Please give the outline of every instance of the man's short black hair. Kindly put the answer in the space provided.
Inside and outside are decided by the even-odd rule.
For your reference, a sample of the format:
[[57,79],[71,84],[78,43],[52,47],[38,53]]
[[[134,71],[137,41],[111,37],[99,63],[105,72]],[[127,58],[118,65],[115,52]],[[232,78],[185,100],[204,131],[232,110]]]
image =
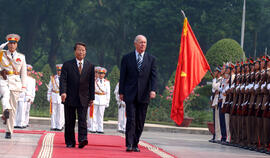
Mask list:
[[74,52],[76,49],[78,44],[79,45],[84,46],[86,50],[86,44],[82,42],[76,42],[74,46]]

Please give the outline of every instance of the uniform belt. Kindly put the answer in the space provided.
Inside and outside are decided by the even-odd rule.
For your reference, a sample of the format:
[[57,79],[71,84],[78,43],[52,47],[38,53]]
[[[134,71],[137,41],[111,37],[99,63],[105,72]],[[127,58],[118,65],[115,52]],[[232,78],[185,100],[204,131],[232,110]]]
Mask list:
[[59,93],[59,91],[52,90],[52,92],[57,93]]
[[105,95],[105,93],[95,92],[95,94],[100,95]]
[[13,71],[7,71],[7,74],[10,75],[14,74],[15,75],[19,75],[19,72]]

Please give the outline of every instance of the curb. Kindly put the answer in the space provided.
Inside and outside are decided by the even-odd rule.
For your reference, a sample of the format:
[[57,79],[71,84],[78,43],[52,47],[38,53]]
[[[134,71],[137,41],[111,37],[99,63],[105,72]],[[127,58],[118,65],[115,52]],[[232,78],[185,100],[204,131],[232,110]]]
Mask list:
[[[152,124],[146,123],[145,122],[144,131],[160,132],[175,133],[195,134],[210,135],[212,135],[211,134],[208,129],[209,128],[205,128],[187,127],[177,127],[165,125]],[[30,124],[34,124],[49,125],[51,124],[51,122],[50,118],[34,117],[30,117]],[[119,122],[115,121],[110,120],[108,121],[104,121],[104,128],[115,129],[117,129],[118,123]]]

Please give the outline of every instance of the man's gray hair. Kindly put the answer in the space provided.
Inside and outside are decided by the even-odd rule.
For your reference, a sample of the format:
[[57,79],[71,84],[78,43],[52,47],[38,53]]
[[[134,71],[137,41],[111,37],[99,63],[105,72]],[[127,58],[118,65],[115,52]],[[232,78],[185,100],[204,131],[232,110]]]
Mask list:
[[134,43],[138,43],[137,42],[139,38],[140,37],[144,37],[146,40],[147,42],[147,38],[143,35],[137,35],[134,40]]

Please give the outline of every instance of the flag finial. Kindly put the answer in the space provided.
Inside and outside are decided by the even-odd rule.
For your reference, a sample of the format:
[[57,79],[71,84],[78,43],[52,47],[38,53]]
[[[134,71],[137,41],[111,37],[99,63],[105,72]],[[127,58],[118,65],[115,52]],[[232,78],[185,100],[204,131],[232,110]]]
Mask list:
[[182,15],[183,13],[184,18],[186,18],[185,14],[183,10],[181,10]]

